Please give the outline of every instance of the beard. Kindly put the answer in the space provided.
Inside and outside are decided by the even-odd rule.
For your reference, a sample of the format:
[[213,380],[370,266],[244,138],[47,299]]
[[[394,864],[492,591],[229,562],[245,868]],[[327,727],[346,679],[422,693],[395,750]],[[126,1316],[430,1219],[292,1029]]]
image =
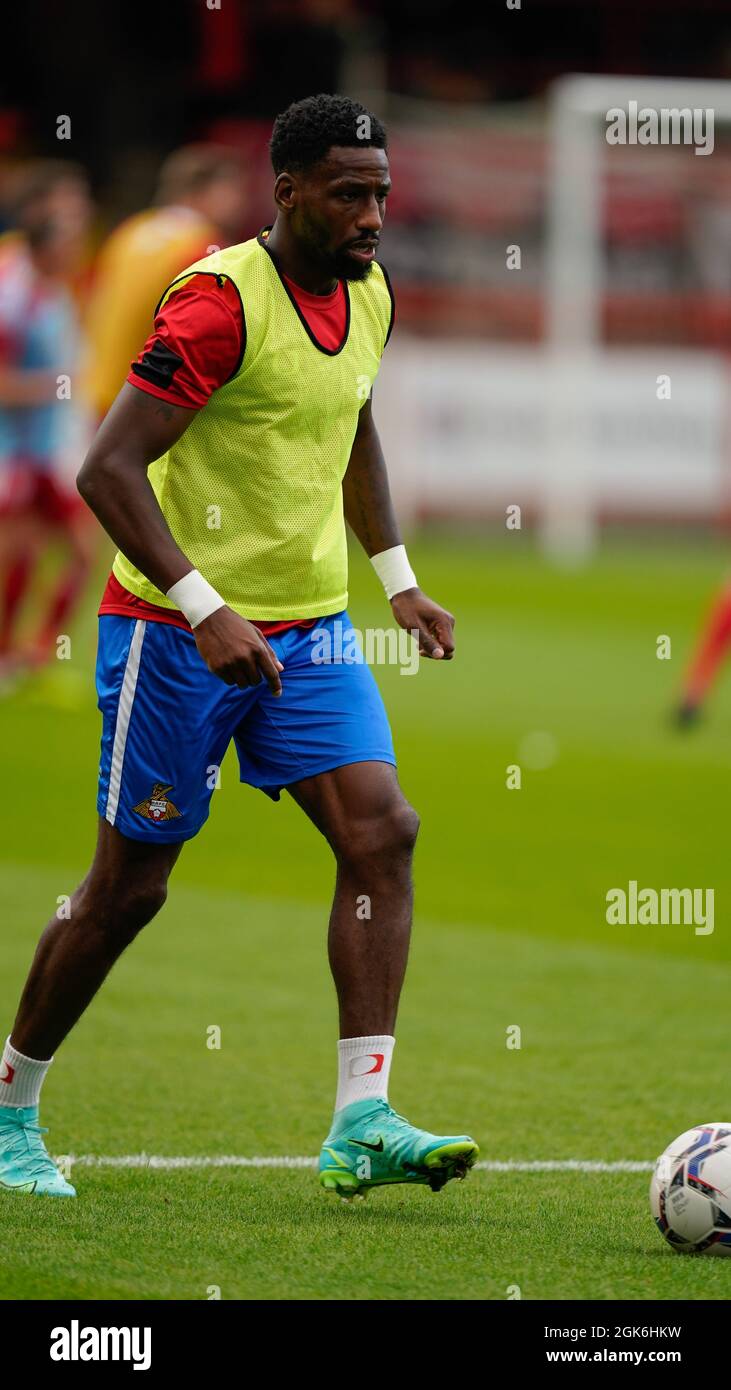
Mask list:
[[328,243],[328,233],[316,224],[309,222],[302,229],[301,238],[307,249],[308,254],[322,269],[323,273],[332,278],[358,282],[364,280],[371,274],[373,262],[359,262],[347,254],[347,246],[332,250]]
[[359,282],[365,280],[371,273],[374,261],[362,263],[349,256],[346,251],[341,249],[333,255],[333,263],[337,268],[333,271],[337,278],[346,280]]

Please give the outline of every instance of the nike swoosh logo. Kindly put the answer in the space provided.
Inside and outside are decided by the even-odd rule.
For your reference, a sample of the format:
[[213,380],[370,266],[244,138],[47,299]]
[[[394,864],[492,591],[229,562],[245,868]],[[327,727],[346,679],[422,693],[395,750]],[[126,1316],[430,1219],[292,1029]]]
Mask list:
[[379,1140],[378,1144],[371,1144],[365,1141],[349,1140],[349,1143],[364,1147],[375,1152],[382,1152],[384,1148],[382,1136]]

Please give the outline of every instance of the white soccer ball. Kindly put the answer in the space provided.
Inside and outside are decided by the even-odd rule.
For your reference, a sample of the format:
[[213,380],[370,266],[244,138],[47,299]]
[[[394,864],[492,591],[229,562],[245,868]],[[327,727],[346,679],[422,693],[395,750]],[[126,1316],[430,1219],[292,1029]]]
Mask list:
[[731,1255],[731,1122],[717,1122],[697,1126],[685,1132],[672,1142],[657,1160],[650,1185],[650,1202],[652,1214],[659,1229],[674,1249],[681,1252]]

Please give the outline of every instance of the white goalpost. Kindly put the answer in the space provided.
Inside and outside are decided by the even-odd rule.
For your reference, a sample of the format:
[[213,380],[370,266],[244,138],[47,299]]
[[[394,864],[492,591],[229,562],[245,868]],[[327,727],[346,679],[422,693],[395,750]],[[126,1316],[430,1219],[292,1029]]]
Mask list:
[[[718,125],[731,123],[731,83],[621,76],[598,77],[577,75],[561,79],[552,90],[550,111],[547,228],[545,369],[548,377],[544,486],[540,509],[540,533],[545,550],[563,563],[580,562],[591,550],[596,540],[598,504],[595,471],[598,419],[594,397],[608,356],[602,342],[602,307],[604,275],[602,212],[603,177],[616,146],[607,143],[607,113],[616,107],[628,111],[630,102],[652,111],[710,109]],[[658,373],[666,369],[662,347],[657,347]],[[701,162],[690,147],[683,157]],[[636,151],[641,160],[645,150]]]

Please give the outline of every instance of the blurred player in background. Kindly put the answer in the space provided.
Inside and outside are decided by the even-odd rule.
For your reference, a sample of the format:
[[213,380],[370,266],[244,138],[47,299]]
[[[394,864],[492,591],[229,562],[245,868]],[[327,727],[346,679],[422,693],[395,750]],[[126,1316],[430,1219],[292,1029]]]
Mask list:
[[699,718],[705,701],[731,646],[731,581],[728,581],[717,596],[705,621],[684,678],[680,702],[677,711],[677,721],[682,726],[687,727],[695,723]]
[[[12,211],[15,228],[0,241],[0,672],[5,674],[23,664],[40,664],[54,652],[57,635],[67,626],[90,570],[96,527],[78,496],[69,462],[75,452],[78,467],[79,392],[74,390],[79,339],[76,307],[69,286],[84,254],[91,210],[85,174],[79,166],[61,161],[40,161],[20,172],[13,191]],[[50,537],[62,537],[69,555],[33,640],[21,650],[17,647],[17,623],[43,547]]]
[[154,307],[175,276],[192,262],[240,238],[246,209],[246,197],[241,162],[233,151],[215,146],[193,145],[174,152],[162,165],[154,207],[131,216],[114,231],[100,253],[86,324],[89,341],[85,388],[98,419],[106,413],[128,375],[130,364],[149,335]]

